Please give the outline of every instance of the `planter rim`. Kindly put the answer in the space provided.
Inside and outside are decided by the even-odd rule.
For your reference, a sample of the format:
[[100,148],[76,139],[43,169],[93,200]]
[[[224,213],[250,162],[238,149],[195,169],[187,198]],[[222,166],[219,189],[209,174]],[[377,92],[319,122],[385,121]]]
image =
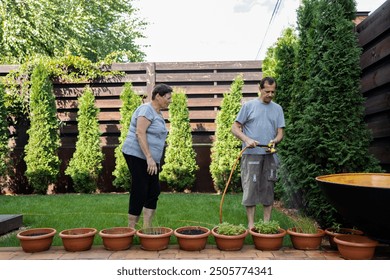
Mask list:
[[317,229],[317,233],[312,233],[314,234],[309,233],[305,233],[297,232],[294,230],[297,228],[293,227],[286,230],[289,235],[292,235],[306,237],[321,237],[325,236],[325,232],[324,230],[319,228]]
[[285,229],[281,228],[279,228],[279,233],[271,234],[269,234],[259,233],[254,230],[254,228],[250,228],[252,229],[249,229],[249,233],[254,236],[262,237],[267,238],[273,238],[284,237],[287,233],[287,231]]
[[[59,235],[62,238],[67,238],[71,239],[73,238],[88,237],[93,236],[97,233],[97,229],[93,228],[74,228],[72,229],[67,229],[60,232]],[[74,232],[72,235],[71,232]],[[77,233],[80,232],[82,233]]]
[[[377,188],[388,189],[388,188],[385,181],[384,180],[386,179],[390,178],[390,174],[388,173],[361,173],[358,172],[354,173],[346,173],[330,174],[318,176],[314,179],[318,182],[334,185],[342,185],[356,187],[364,188],[365,187],[373,187]],[[378,185],[377,186],[373,186],[370,184],[360,182],[355,178],[364,178],[375,176],[383,179],[382,182],[377,180],[375,180]],[[346,177],[351,177],[352,179],[345,182],[340,180],[336,180],[336,178],[338,179],[343,178]]]
[[[173,229],[166,227],[150,227],[152,228],[140,229],[136,231],[136,235],[143,238],[154,238],[159,237],[159,238],[163,237],[167,237],[172,235],[173,233]],[[149,230],[153,230],[156,229],[164,230],[164,232],[160,234],[151,234],[145,233],[142,231]]]
[[[109,228],[103,229],[99,231],[99,235],[102,237],[109,238],[114,238],[131,236],[135,235],[136,231],[134,228],[126,227],[113,227]],[[115,230],[121,231],[119,232],[115,232]]]
[[[32,240],[46,238],[51,237],[55,235],[57,231],[53,228],[33,228],[31,229],[23,230],[17,234],[17,238],[21,240]],[[34,236],[32,236],[26,235],[33,233],[42,233],[42,234]]]
[[[182,226],[184,227],[180,227],[174,230],[174,235],[179,238],[189,238],[187,239],[194,238],[200,238],[207,237],[211,234],[211,230],[205,227],[199,226]],[[203,233],[199,234],[190,235],[188,234],[184,234],[180,233],[180,231],[185,230],[191,230],[193,229],[197,229],[203,231]]]
[[334,237],[335,244],[336,243],[340,245],[350,246],[359,247],[376,247],[379,243],[378,241],[370,239],[370,238],[366,236],[356,235],[339,235]]
[[215,236],[220,237],[218,238],[231,239],[244,238],[248,235],[249,231],[247,228],[244,233],[237,235],[228,235],[220,234],[217,232],[218,226],[215,226],[211,231],[212,235]]
[[[358,235],[362,235],[365,233],[362,231],[357,229],[347,228],[340,228],[340,230],[342,230],[346,232],[348,232],[352,234]],[[325,233],[332,236],[345,234],[346,233],[334,232],[334,228],[330,227],[325,229]]]

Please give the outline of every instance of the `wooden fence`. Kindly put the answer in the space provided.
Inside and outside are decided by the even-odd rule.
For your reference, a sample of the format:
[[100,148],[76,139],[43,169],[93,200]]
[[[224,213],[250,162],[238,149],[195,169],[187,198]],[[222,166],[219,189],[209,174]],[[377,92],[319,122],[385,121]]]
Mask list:
[[373,141],[370,150],[380,161],[383,168],[390,173],[390,62],[390,1],[386,1],[383,5],[376,10],[371,15],[358,25],[356,29],[359,35],[359,42],[363,49],[361,60],[362,75],[361,82],[361,90],[366,99],[365,108],[365,121],[372,132],[373,136]]
[[[118,138],[120,134],[120,115],[119,110],[121,106],[120,94],[125,82],[131,82],[135,91],[141,95],[148,96],[156,83],[166,83],[174,87],[183,89],[187,94],[190,122],[192,129],[194,148],[197,154],[196,161],[200,168],[196,176],[196,181],[193,191],[200,192],[213,192],[214,188],[209,170],[210,160],[210,150],[215,131],[215,119],[223,97],[223,93],[228,92],[233,81],[238,75],[242,75],[244,82],[243,93],[244,99],[256,97],[258,92],[258,84],[262,77],[261,66],[261,61],[235,61],[233,62],[198,62],[176,63],[143,63],[113,64],[111,69],[124,72],[125,76],[88,84],[95,94],[97,107],[100,108],[99,123],[101,134],[101,142],[105,157],[100,185],[103,186],[102,191],[117,191],[112,184],[113,178],[112,173],[115,167],[114,150],[118,144]],[[58,117],[64,123],[60,129],[61,145],[59,154],[62,161],[60,178],[57,185],[56,192],[66,192],[70,190],[72,185],[69,177],[63,174],[74,151],[78,133],[77,126],[77,100],[87,83],[54,83],[54,91],[56,98]],[[23,154],[23,148],[26,143],[25,127],[19,127],[16,133],[18,137],[16,142],[15,155],[17,173],[17,188],[23,190],[27,188],[27,184],[23,174],[25,170],[25,163],[21,158]],[[5,74],[16,66],[0,66],[0,74]],[[164,111],[163,115],[168,121],[169,117],[168,111]],[[167,186],[162,184],[163,190],[168,190]]]

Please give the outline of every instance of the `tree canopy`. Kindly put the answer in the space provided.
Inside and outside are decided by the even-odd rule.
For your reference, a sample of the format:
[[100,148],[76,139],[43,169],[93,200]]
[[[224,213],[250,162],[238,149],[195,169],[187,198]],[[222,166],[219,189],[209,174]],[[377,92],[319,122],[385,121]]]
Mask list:
[[0,5],[0,64],[24,63],[30,56],[38,54],[53,57],[61,56],[68,54],[85,57],[94,62],[100,61],[109,58],[113,61],[124,62],[142,61],[145,55],[136,43],[136,39],[145,37],[141,34],[147,24],[141,19],[137,18],[137,11],[132,4],[132,0],[96,0],[92,1],[80,0],[1,0]]

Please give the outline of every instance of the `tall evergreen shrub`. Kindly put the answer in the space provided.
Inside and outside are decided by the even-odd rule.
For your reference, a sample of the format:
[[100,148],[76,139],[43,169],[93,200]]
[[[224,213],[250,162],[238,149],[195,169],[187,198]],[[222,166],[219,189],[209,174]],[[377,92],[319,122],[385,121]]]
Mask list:
[[[275,98],[274,97],[275,102],[282,106],[286,121],[286,125],[289,126],[289,109],[291,102],[291,97],[293,93],[293,83],[295,75],[296,63],[296,53],[298,38],[293,28],[289,27],[283,31],[282,35],[272,47],[273,51],[266,53],[272,55],[273,64],[263,64],[263,75],[268,77],[268,73],[272,73],[277,82],[277,92]],[[283,186],[279,180],[275,186],[275,195],[276,199],[285,199],[285,193],[283,189]],[[278,146],[278,154],[281,164],[283,170],[283,160],[282,156],[284,147],[284,140]],[[271,60],[267,58],[264,60]]]
[[25,155],[24,159],[27,167],[25,174],[28,180],[30,185],[35,193],[46,194],[48,185],[55,182],[59,173],[59,169],[60,161],[57,153],[60,145],[59,130],[59,123],[56,117],[56,111],[55,98],[53,92],[53,87],[47,70],[43,63],[38,63],[33,70],[31,78],[30,109],[30,127],[27,132],[29,136],[28,142],[25,148]]
[[275,62],[274,73],[274,77],[277,82],[277,90],[275,98],[275,102],[282,106],[285,115],[288,119],[288,111],[290,106],[290,102],[293,88],[293,83],[295,75],[296,63],[296,56],[297,42],[298,38],[293,28],[290,27],[283,30],[282,35],[277,41],[275,45],[274,56]]
[[126,161],[122,153],[122,147],[127,135],[131,120],[132,115],[135,110],[142,102],[142,97],[136,94],[132,87],[132,83],[125,83],[124,88],[120,96],[122,103],[122,107],[120,108],[121,120],[120,119],[121,133],[119,139],[119,145],[115,149],[115,170],[112,172],[115,177],[113,184],[114,186],[120,188],[130,191],[131,185],[131,175],[127,166]]
[[78,135],[76,145],[76,149],[64,174],[71,176],[74,186],[75,192],[88,193],[92,193],[98,188],[97,183],[98,177],[102,170],[102,163],[104,156],[100,144],[100,135],[98,117],[99,110],[95,105],[95,98],[90,87],[87,86],[84,90],[82,96],[78,98],[78,102],[79,108],[77,120],[78,124]]
[[160,174],[160,179],[168,183],[168,187],[176,191],[190,190],[194,185],[196,172],[199,168],[196,162],[196,154],[193,148],[191,129],[189,121],[189,113],[187,105],[187,98],[184,91],[180,89],[175,89],[172,95],[172,102],[169,106],[169,119],[170,125],[169,134],[167,138],[167,144],[165,156],[165,161]]
[[268,48],[266,54],[266,55],[262,63],[262,69],[263,77],[269,76],[270,77],[275,77],[275,69],[277,61],[276,62],[275,51],[276,45],[274,44]]
[[6,175],[7,167],[8,169],[9,156],[10,150],[8,144],[8,137],[9,133],[8,131],[7,112],[4,99],[5,95],[5,91],[4,87],[1,83],[0,86],[0,177]]
[[359,63],[361,51],[357,44],[357,40],[352,21],[355,14],[355,4],[353,0],[334,0],[330,6],[327,0],[305,0],[300,10],[298,16],[301,37],[297,57],[298,69],[294,87],[293,104],[290,108],[289,117],[290,122],[286,128],[286,137],[283,147],[283,163],[285,167],[283,174],[286,191],[290,193],[292,198],[299,198],[297,201],[304,213],[314,218],[323,226],[329,226],[336,220],[340,219],[324,197],[315,181],[316,176],[336,173],[380,171],[378,161],[369,154],[368,149],[371,138],[363,119],[364,114],[363,99],[359,89],[360,79],[360,70]]
[[[210,170],[214,184],[215,191],[223,191],[226,185],[235,161],[241,150],[241,141],[239,140],[232,134],[231,129],[233,123],[241,107],[242,91],[244,83],[242,76],[238,76],[233,82],[228,93],[224,93],[220,111],[218,113],[216,119],[216,127],[215,140],[212,144],[211,151],[211,159]],[[229,187],[230,190],[238,191],[240,186],[240,168],[238,163],[231,178],[231,181]]]

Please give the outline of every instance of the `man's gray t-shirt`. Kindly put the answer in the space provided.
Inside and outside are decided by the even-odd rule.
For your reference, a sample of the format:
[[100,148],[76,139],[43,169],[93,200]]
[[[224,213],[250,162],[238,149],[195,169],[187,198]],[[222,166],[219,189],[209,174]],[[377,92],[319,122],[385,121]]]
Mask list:
[[136,128],[137,118],[142,116],[148,119],[151,123],[146,132],[147,140],[149,147],[150,152],[155,162],[159,164],[162,157],[164,147],[166,138],[168,132],[165,125],[165,121],[162,115],[156,112],[149,102],[138,107],[135,111],[132,116],[130,125],[128,133],[122,147],[122,152],[125,154],[135,156],[146,160],[146,158],[140,147],[137,139],[136,138]]
[[[235,120],[242,125],[243,133],[249,137],[257,141],[261,144],[267,144],[276,137],[278,128],[285,128],[285,121],[282,107],[278,104],[272,101],[269,103],[264,103],[258,98],[244,103]],[[246,149],[244,154],[266,154],[265,149],[258,147],[250,149]],[[243,141],[243,148],[245,147],[245,143]]]

